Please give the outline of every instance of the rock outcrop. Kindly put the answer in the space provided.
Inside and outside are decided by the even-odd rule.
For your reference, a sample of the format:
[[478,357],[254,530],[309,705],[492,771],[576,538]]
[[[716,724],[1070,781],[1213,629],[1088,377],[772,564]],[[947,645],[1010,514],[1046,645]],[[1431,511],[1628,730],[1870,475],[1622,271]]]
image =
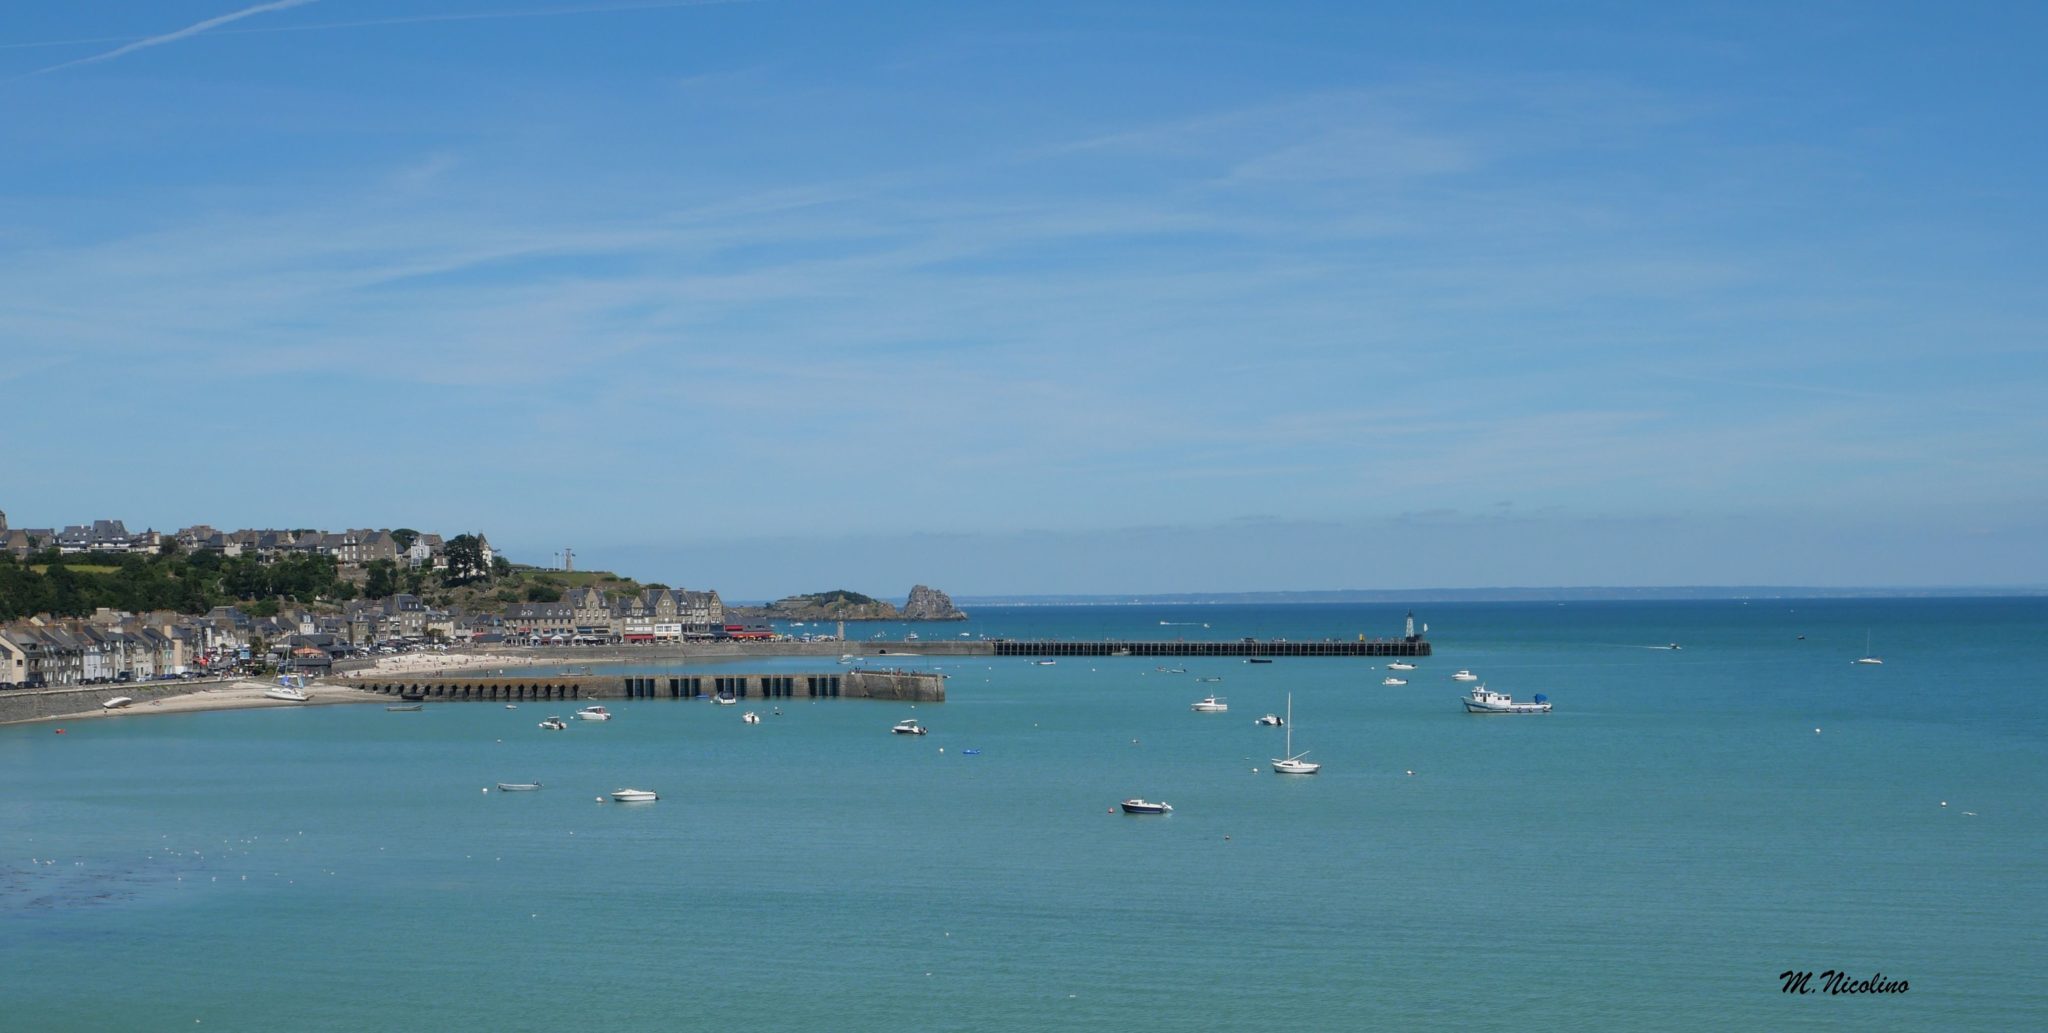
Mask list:
[[913,587],[901,612],[902,619],[923,621],[966,620],[967,615],[955,607],[951,599],[945,592],[921,584]]

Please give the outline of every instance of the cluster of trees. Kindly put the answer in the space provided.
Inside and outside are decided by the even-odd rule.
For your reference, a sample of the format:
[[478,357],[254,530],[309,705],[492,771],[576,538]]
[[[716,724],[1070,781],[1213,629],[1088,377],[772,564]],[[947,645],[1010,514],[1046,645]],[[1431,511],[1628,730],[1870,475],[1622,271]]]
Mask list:
[[298,555],[267,561],[255,556],[229,557],[216,553],[145,555],[60,555],[51,550],[22,562],[0,553],[0,621],[44,613],[69,617],[89,616],[98,606],[131,611],[172,610],[183,613],[202,613],[220,604],[260,603],[273,608],[280,599],[304,604],[341,602],[357,597],[356,585],[341,577],[333,557]]

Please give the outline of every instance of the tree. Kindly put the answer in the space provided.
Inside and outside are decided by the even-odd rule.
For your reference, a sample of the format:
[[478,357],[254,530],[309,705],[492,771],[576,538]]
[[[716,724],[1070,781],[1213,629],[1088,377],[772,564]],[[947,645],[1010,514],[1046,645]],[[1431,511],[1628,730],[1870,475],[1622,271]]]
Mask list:
[[495,555],[492,561],[492,573],[495,578],[502,578],[510,576],[513,571],[512,565],[508,559],[502,555]]
[[366,598],[377,599],[386,598],[396,593],[399,586],[399,580],[396,564],[389,560],[374,560],[367,565],[367,575],[363,593]]
[[410,549],[420,536],[420,532],[410,528],[398,528],[389,533],[401,553]]
[[473,535],[463,534],[447,540],[445,554],[448,564],[447,583],[451,585],[462,585],[486,575],[491,568],[484,560],[481,540]]

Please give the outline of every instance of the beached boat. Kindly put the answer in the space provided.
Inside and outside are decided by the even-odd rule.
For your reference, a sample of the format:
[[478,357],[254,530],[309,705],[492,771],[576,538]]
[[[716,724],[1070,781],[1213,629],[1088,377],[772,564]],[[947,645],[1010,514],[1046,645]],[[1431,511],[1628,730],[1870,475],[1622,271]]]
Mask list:
[[921,736],[928,734],[928,729],[923,726],[915,719],[906,719],[895,724],[890,731],[896,734]]
[[657,792],[628,788],[623,788],[610,793],[611,799],[616,802],[651,802],[657,800],[658,796]]
[[1154,815],[1171,813],[1172,809],[1171,805],[1163,801],[1153,802],[1138,798],[1134,798],[1121,801],[1121,808],[1125,814],[1147,814]]
[[1382,684],[1386,686],[1400,686],[1408,684],[1407,680],[1397,677],[1390,676],[1383,679]]
[[499,791],[508,792],[536,791],[542,788],[542,783],[497,783],[496,787]]
[[1277,774],[1310,775],[1318,773],[1321,766],[1319,762],[1309,762],[1302,759],[1307,753],[1295,754],[1291,749],[1291,739],[1293,728],[1291,717],[1291,692],[1287,698],[1287,731],[1283,757],[1271,759],[1272,770]]
[[1222,697],[1211,695],[1190,705],[1192,711],[1202,713],[1214,713],[1227,712],[1228,708],[1227,702]]
[[575,719],[589,721],[608,721],[613,717],[603,705],[591,705],[581,709],[574,714]]
[[118,696],[107,700],[101,704],[102,708],[108,710],[118,710],[129,706],[135,701],[130,697],[122,696]]
[[423,704],[417,703],[410,704],[390,705],[385,708],[388,712],[418,712],[423,710]]
[[1450,676],[1452,680],[1463,681],[1477,681],[1479,677],[1466,669],[1461,669]]
[[279,684],[265,688],[264,696],[269,699],[290,702],[308,702],[311,697],[300,685],[288,683],[281,679]]
[[568,726],[566,722],[558,716],[551,716],[538,723],[538,727],[548,730],[565,730]]
[[1531,702],[1515,702],[1510,695],[1491,691],[1482,686],[1475,686],[1470,695],[1460,698],[1468,713],[1485,714],[1537,714],[1550,712],[1551,706],[1544,694],[1536,694]]

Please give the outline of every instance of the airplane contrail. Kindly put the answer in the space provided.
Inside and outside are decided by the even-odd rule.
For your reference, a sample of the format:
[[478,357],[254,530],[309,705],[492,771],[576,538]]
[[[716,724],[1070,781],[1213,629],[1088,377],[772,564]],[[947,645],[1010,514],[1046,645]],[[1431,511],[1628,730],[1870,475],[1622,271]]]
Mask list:
[[70,67],[107,61],[138,50],[161,45],[207,32],[215,27],[260,14],[304,6],[318,0],[271,0],[241,10],[201,21],[172,32],[137,39],[113,50],[43,68],[26,74],[39,75]]
[[[211,33],[215,35],[241,35],[389,26],[430,23],[552,17],[582,14],[657,10],[761,2],[757,0],[629,0],[622,2],[539,8],[415,15],[383,18],[230,29]],[[106,54],[41,70],[50,71],[73,64],[102,60],[139,47],[169,40],[152,37],[116,36],[6,43],[0,43],[0,50],[42,48],[103,43],[132,43],[137,45]],[[201,24],[218,24],[278,6],[267,5]],[[204,29],[195,27],[173,35],[182,37]],[[301,4],[316,0],[299,0]]]

